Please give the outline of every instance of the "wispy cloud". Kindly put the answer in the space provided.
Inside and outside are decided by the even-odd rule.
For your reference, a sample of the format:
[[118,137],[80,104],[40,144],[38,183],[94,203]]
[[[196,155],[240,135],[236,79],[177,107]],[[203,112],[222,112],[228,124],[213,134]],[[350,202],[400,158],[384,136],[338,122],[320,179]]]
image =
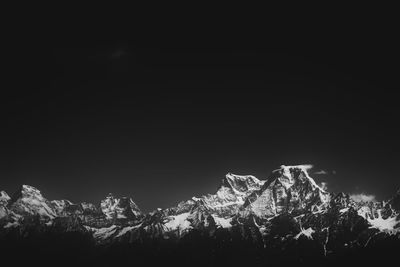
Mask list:
[[321,175],[327,175],[328,173],[328,172],[324,170],[321,170],[314,172],[314,174]]
[[360,193],[362,194],[354,194],[350,195],[350,197],[353,201],[358,202],[372,202],[376,201],[376,199],[375,195]]

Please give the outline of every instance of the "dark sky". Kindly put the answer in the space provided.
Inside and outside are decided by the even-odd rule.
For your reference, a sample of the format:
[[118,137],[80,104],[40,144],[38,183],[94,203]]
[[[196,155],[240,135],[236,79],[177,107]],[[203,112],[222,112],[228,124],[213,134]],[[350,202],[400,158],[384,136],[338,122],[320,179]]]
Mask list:
[[54,37],[46,32],[21,34],[11,42],[13,59],[9,66],[13,81],[1,98],[0,189],[13,193],[21,183],[38,187],[50,199],[67,198],[76,202],[85,200],[97,203],[109,192],[132,197],[143,210],[148,211],[158,207],[167,207],[194,196],[214,192],[225,173],[252,174],[264,179],[282,164],[315,164],[316,170],[325,169],[329,175],[315,175],[317,182],[327,181],[332,191],[362,192],[376,194],[378,198],[390,197],[400,186],[398,175],[399,149],[399,101],[396,93],[398,89],[399,57],[398,44],[389,30],[367,28],[343,31],[332,28],[305,35],[299,32],[278,38],[267,34],[261,38],[249,38],[239,35],[229,38],[201,33],[194,38],[183,34],[171,35],[153,34],[137,36],[134,31],[122,36],[104,33],[84,39],[82,32]]

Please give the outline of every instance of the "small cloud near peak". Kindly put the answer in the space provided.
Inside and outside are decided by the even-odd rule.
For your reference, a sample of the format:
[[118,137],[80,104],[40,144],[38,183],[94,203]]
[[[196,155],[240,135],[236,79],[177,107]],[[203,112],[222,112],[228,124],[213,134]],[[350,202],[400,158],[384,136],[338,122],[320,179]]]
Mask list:
[[358,202],[375,202],[376,200],[376,199],[375,195],[360,193],[362,194],[354,194],[350,195],[350,197],[353,201]]

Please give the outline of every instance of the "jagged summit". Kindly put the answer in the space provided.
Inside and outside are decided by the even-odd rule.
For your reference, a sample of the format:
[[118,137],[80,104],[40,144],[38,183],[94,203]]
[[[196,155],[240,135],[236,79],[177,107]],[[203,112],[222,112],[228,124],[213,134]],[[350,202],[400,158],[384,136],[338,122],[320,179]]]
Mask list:
[[142,215],[142,213],[139,208],[134,202],[131,198],[125,197],[117,198],[110,192],[105,199],[101,201],[100,206],[102,211],[108,219],[133,219],[138,217]]
[[280,169],[274,170],[261,189],[252,194],[247,200],[245,204],[245,214],[250,213],[262,218],[269,218],[284,213],[303,212],[307,210],[315,210],[319,211],[328,204],[331,195],[315,183],[313,178],[308,174],[308,170],[312,168],[312,165],[300,165],[290,166],[282,165]]
[[193,199],[180,206],[188,208],[188,204],[192,208],[196,205],[204,206],[206,209],[218,214],[218,218],[228,218],[236,214],[240,208],[244,203],[249,195],[256,191],[260,190],[266,180],[260,180],[251,175],[239,175],[228,173],[222,180],[221,184],[216,193],[194,198]]
[[222,181],[222,186],[228,187],[236,191],[235,193],[239,193],[245,194],[250,190],[255,190],[260,188],[265,182],[258,179],[254,176],[250,175],[237,175],[230,173],[228,173]]
[[40,190],[32,186],[28,185],[21,185],[19,190],[13,195],[13,199],[14,197],[42,197]]
[[280,177],[279,178],[283,185],[287,188],[291,187],[294,183],[298,182],[305,183],[310,183],[310,185],[314,188],[312,189],[317,189],[321,191],[326,193],[326,191],[316,183],[314,179],[310,176],[308,171],[313,168],[313,165],[309,164],[305,165],[295,165],[291,166],[281,165],[280,169],[274,171],[274,173],[279,173]]
[[56,217],[57,215],[52,206],[51,202],[42,196],[41,192],[36,188],[32,186],[28,185],[22,185],[18,191],[14,194],[8,204],[8,208],[12,211],[18,214],[23,214],[38,215],[42,218],[46,220],[51,219]]

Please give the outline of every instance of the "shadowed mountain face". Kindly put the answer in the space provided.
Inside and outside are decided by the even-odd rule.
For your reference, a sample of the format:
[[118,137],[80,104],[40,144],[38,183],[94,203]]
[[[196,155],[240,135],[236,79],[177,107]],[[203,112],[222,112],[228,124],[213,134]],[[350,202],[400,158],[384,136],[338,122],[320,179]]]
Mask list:
[[56,255],[72,255],[80,261],[68,264],[92,262],[98,265],[127,262],[145,266],[161,263],[172,263],[178,266],[212,266],[261,265],[267,263],[288,264],[306,262],[310,264],[333,264],[339,262],[348,264],[371,263],[390,258],[399,247],[400,239],[399,193],[385,202],[357,200],[344,193],[333,194],[317,184],[309,174],[310,165],[283,166],[273,172],[267,180],[260,180],[256,177],[227,174],[215,193],[182,201],[177,206],[166,209],[160,209],[144,214],[131,198],[109,195],[98,204],[86,203],[73,203],[67,200],[47,200],[38,189],[24,184],[11,198],[3,190],[0,195],[0,231],[1,249],[13,255],[22,251],[41,261]]

